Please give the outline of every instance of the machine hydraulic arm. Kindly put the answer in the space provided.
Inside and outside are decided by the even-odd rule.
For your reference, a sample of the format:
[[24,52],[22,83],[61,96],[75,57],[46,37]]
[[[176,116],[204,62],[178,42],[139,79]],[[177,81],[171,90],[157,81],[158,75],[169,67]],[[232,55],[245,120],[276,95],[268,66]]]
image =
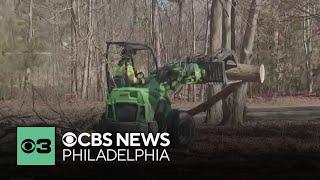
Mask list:
[[238,64],[235,57],[232,52],[224,49],[217,51],[216,56],[201,56],[187,57],[182,59],[177,62],[167,65],[159,69],[159,80],[167,89],[176,90],[182,84],[197,84],[216,83],[225,84],[231,81],[238,80],[250,82],[259,81],[263,82],[264,78],[264,65],[259,66],[242,64]]

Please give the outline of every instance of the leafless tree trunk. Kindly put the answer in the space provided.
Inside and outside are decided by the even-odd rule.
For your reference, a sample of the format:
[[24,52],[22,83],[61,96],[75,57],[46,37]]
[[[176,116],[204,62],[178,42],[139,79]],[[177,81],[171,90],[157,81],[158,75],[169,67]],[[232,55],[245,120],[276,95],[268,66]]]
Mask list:
[[82,92],[82,96],[80,96],[84,99],[88,99],[88,94],[90,79],[91,62],[93,55],[93,17],[92,12],[94,2],[93,1],[95,0],[87,0],[89,1],[88,6],[88,31],[87,50],[87,54],[84,63],[83,75]]
[[211,47],[209,45],[210,41],[209,43],[210,35],[210,27],[211,23],[210,23],[211,21],[210,20],[211,18],[209,5],[209,3],[210,5],[209,0],[207,0],[206,3],[206,29],[205,44],[205,49],[204,47],[205,51],[204,54],[207,55],[208,55],[209,48]]
[[279,14],[278,9],[280,1],[278,0],[274,0],[273,2],[274,6],[273,9],[274,25],[273,38],[274,44],[273,53],[276,63],[275,61],[275,66],[276,72],[278,76],[276,80],[275,79],[276,84],[275,85],[278,93],[279,92],[281,91],[281,74],[283,73],[279,71],[281,71],[280,68],[279,49]]
[[178,6],[178,28],[177,41],[176,39],[177,43],[176,45],[177,51],[177,57],[180,58],[181,56],[181,44],[182,40],[181,36],[182,30],[182,18],[183,2],[185,0],[177,0]]
[[[192,49],[194,56],[196,53],[196,40],[195,25],[195,19],[194,0],[191,0],[191,7],[192,23]],[[192,87],[193,96],[192,97],[192,101],[194,102],[196,101],[197,85],[193,84]]]
[[33,0],[30,0],[29,11],[29,31],[28,42],[30,43],[33,37]]
[[191,0],[191,12],[192,28],[192,50],[193,54],[196,54],[196,40],[195,25],[196,27],[195,23],[195,19],[194,0]]
[[[251,58],[257,26],[257,22],[259,13],[261,6],[261,0],[252,0],[250,7],[248,19],[246,27],[245,33],[242,44],[240,59],[240,63],[247,64],[251,64],[252,58]],[[234,96],[232,104],[233,104],[231,111],[233,118],[228,118],[229,121],[225,121],[224,124],[226,125],[233,126],[237,126],[242,125],[245,113],[245,106],[247,94],[248,83],[244,83],[234,92]]]
[[[223,13],[223,28],[222,26],[223,31],[222,35],[223,39],[222,44],[223,48],[230,49],[232,48],[232,41],[234,41],[232,38],[232,30],[235,30],[230,27],[234,26],[232,23],[232,18],[236,18],[231,16],[233,15],[234,17],[235,13],[231,11],[236,9],[232,8],[232,0],[224,0],[224,4],[225,10]],[[221,124],[224,124],[231,121],[233,119],[233,115],[231,112],[234,105],[233,103],[234,101],[234,95],[232,92],[227,98],[223,99],[222,103],[223,115],[222,121]]]
[[[131,28],[132,32],[131,36],[133,36],[133,38],[137,37],[136,36],[136,25],[138,21],[137,12],[137,7],[138,9],[137,4],[137,0],[134,0],[133,3],[133,14]],[[134,40],[136,41],[136,39],[134,39]]]
[[223,18],[222,25],[222,47],[227,49],[231,49],[231,33],[232,35],[231,26],[231,17],[232,13],[231,10],[232,4],[232,0],[224,0],[224,10],[222,14],[222,20]]
[[231,50],[235,51],[236,49],[236,32],[235,28],[236,22],[236,10],[235,12],[236,8],[235,10],[236,4],[236,0],[232,0],[231,9]]
[[[211,18],[210,9],[209,4],[210,6],[209,0],[206,0],[206,4],[205,8],[206,12],[206,21],[205,19],[206,23],[205,39],[204,54],[207,55],[208,55],[209,50],[210,46],[209,47],[210,41],[210,32]],[[205,91],[207,87],[207,85],[203,84],[204,85],[199,85],[201,86],[200,93],[200,101],[204,101],[205,93]]]
[[209,44],[209,49],[208,53],[209,55],[213,55],[217,49],[218,50],[222,45],[222,5],[220,0],[212,0],[211,10],[210,19],[210,25]]
[[157,0],[152,0],[152,17],[151,15],[152,23],[152,31],[153,43],[157,60],[158,60],[158,64],[160,67],[162,62],[161,59],[161,37],[160,22],[160,18],[159,9],[158,5]]
[[75,10],[76,8],[77,10],[76,3],[74,0],[70,0],[70,7],[71,21],[70,25],[71,25],[71,65],[71,93],[77,97],[78,91],[78,80],[77,76],[78,56],[78,31],[77,26],[78,28],[77,16]]
[[312,57],[312,44],[311,40],[312,36],[312,30],[311,26],[312,22],[310,16],[311,13],[310,0],[308,0],[307,6],[302,8],[304,8],[304,18],[303,25],[304,29],[303,33],[304,37],[304,42],[305,54],[306,64],[305,62],[306,70],[307,88],[310,95],[313,91],[313,86],[314,82],[313,77],[313,66],[311,61]]
[[252,0],[249,13],[246,29],[245,34],[243,40],[240,57],[240,63],[246,64],[250,64],[252,60],[251,55],[252,57],[252,52],[254,44],[255,36],[256,33],[258,16],[261,8],[261,4],[262,0]]
[[[208,53],[209,55],[213,55],[217,49],[218,50],[222,45],[222,5],[220,0],[213,0],[212,2],[211,11],[210,32],[210,37],[209,41],[210,41],[209,45],[210,47]],[[218,124],[222,117],[222,101],[219,101],[207,111],[207,123],[214,124]],[[208,98],[209,98],[221,90],[221,85],[209,85],[208,90]]]
[[[30,0],[29,9],[29,29],[28,42],[30,45],[31,47],[31,44],[33,36],[33,0]],[[25,67],[24,84],[24,89],[26,90],[28,85],[30,82],[31,70],[29,66],[27,61],[25,59]]]

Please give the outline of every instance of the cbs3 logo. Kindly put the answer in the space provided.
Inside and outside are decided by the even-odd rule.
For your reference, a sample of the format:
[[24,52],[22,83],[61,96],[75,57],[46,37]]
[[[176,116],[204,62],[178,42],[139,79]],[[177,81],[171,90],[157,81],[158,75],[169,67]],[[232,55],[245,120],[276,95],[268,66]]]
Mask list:
[[51,151],[51,146],[50,148],[51,143],[50,139],[38,139],[35,143],[33,140],[29,139],[26,139],[22,141],[21,146],[21,150],[26,153],[31,153],[35,150],[39,153],[50,153]]

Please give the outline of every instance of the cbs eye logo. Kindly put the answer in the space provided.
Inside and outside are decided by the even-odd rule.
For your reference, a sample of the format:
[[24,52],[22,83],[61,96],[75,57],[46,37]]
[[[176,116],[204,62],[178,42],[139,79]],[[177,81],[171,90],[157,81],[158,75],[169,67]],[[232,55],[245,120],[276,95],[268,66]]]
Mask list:
[[39,153],[50,153],[51,151],[51,146],[50,148],[51,143],[50,139],[38,139],[36,142],[36,144],[33,140],[29,139],[26,139],[22,141],[21,146],[21,150],[26,153],[31,153],[35,150]]
[[73,147],[77,142],[77,137],[74,133],[70,132],[68,132],[64,134],[62,138],[62,140],[63,144],[67,147]]

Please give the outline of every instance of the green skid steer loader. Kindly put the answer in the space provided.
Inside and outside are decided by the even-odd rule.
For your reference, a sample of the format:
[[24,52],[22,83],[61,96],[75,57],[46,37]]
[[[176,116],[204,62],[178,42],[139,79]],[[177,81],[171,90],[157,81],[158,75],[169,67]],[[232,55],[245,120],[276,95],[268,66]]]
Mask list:
[[[100,126],[101,131],[116,132],[141,132],[146,133],[169,132],[175,144],[189,144],[193,139],[195,128],[195,123],[193,117],[186,112],[172,109],[168,96],[168,90],[179,91],[182,84],[227,83],[226,70],[237,66],[232,53],[223,49],[218,51],[214,57],[202,56],[187,57],[159,68],[157,61],[151,48],[144,44],[125,42],[107,42],[106,59],[106,77],[108,90],[105,111],[101,117]],[[109,69],[115,69],[114,73]],[[114,60],[118,58],[118,63]],[[137,55],[141,53],[144,55]]]

